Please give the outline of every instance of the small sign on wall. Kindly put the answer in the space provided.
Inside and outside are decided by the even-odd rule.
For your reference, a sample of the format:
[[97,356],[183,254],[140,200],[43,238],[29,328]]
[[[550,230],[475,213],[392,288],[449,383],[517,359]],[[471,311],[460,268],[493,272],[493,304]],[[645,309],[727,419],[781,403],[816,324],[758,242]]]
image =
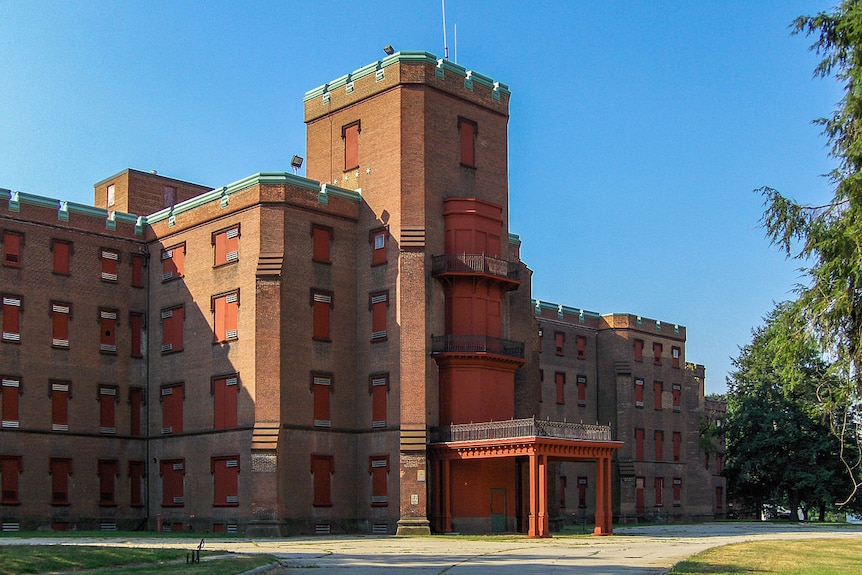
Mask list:
[[418,496],[418,494],[411,494],[411,504],[414,505],[418,505],[419,501]]
[[424,469],[418,469],[417,472],[417,481],[420,482],[425,482],[425,477],[426,477]]

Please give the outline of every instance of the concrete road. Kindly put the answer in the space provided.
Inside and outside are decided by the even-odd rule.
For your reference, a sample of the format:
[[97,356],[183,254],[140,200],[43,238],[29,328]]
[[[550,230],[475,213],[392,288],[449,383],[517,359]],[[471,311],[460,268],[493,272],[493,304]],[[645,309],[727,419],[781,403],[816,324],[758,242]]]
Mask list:
[[[513,536],[506,536],[475,539],[442,536],[422,537],[344,536],[249,540],[215,539],[206,541],[205,550],[224,550],[241,553],[267,553],[278,557],[282,566],[267,573],[273,575],[311,573],[303,569],[313,568],[314,575],[360,575],[405,573],[420,575],[522,575],[539,574],[610,575],[661,574],[677,562],[705,549],[729,543],[769,539],[796,539],[830,537],[850,537],[862,539],[862,527],[755,523],[719,523],[695,525],[658,525],[617,529],[613,537],[558,537],[536,540]],[[0,538],[0,544],[92,544],[137,547],[172,547],[189,548],[195,544],[192,540],[162,539],[140,539],[132,540],[108,539],[52,538]]]

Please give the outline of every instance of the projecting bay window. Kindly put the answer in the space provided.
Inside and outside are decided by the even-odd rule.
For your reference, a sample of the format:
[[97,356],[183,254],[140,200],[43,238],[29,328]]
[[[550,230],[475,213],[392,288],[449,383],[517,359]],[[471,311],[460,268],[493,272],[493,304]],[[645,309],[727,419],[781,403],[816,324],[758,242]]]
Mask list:
[[678,369],[680,366],[681,348],[676,346],[672,346],[672,367]]
[[331,427],[331,411],[332,375],[327,373],[312,373],[311,380],[311,388],[313,399],[313,423],[314,427],[318,427],[327,428]]
[[460,165],[470,167],[476,168],[475,149],[476,138],[478,131],[477,122],[459,117],[458,120],[458,128],[460,136]]
[[116,460],[99,460],[97,463],[97,469],[100,487],[99,504],[101,506],[113,507],[117,505],[116,500],[116,480],[119,475],[119,462]]
[[359,167],[358,151],[359,141],[359,136],[361,132],[361,124],[359,120],[342,127],[342,137],[344,145],[344,171],[355,169]]
[[240,233],[240,224],[212,233],[212,244],[214,247],[214,266],[219,266],[233,263],[238,261],[238,252]]
[[184,262],[186,250],[185,244],[183,243],[162,250],[161,254],[162,272],[162,282],[174,280],[182,277],[184,273]]
[[72,249],[72,245],[69,241],[53,239],[51,245],[51,250],[53,254],[53,266],[52,271],[54,274],[67,276],[70,275],[70,260]]
[[144,287],[144,269],[147,265],[147,260],[145,256],[141,254],[132,254],[130,258],[131,274],[131,287],[142,288]]
[[379,374],[372,374],[369,378],[369,392],[372,397],[372,428],[377,429],[381,429],[386,427],[387,419],[387,399],[389,388],[389,373],[381,373]]
[[119,255],[117,251],[103,249],[100,253],[101,255],[101,280],[105,282],[117,282],[118,278],[118,271]]
[[165,385],[160,388],[160,400],[162,404],[162,421],[161,434],[165,435],[183,433],[184,383],[176,383],[174,384]]
[[577,376],[578,400],[578,405],[582,407],[586,405],[586,393],[587,381],[585,376]]
[[19,427],[19,398],[21,391],[21,382],[19,377],[7,376],[2,376],[2,387],[0,387],[0,411],[0,427],[7,429],[15,429]]
[[387,340],[387,312],[389,305],[388,291],[369,294],[369,308],[372,313],[372,327],[371,342],[377,342]]
[[634,383],[635,385],[635,408],[644,408],[644,379],[635,379]]
[[211,297],[211,309],[214,315],[214,343],[221,343],[238,339],[238,322],[239,290],[237,290]]
[[22,248],[24,244],[24,237],[21,233],[10,231],[3,231],[3,258],[2,262],[4,266],[11,267],[21,267],[22,261]]
[[19,505],[19,474],[23,471],[22,458],[20,455],[0,455],[0,505]]
[[388,455],[377,455],[369,457],[369,471],[372,481],[372,488],[371,505],[375,507],[383,507],[388,505],[388,480],[390,468]]
[[185,466],[184,459],[175,459],[173,460],[164,460],[160,461],[160,475],[162,479],[162,507],[184,507],[184,484]]
[[183,305],[171,308],[163,309],[160,314],[162,325],[162,341],[161,350],[162,354],[174,353],[183,350],[183,337],[184,309]]
[[311,454],[311,471],[313,482],[313,498],[312,503],[314,507],[332,507],[331,490],[331,475],[334,474],[334,457],[331,455]]
[[237,427],[238,421],[238,408],[239,386],[237,373],[229,375],[212,378],[213,409],[214,418],[213,423],[213,429],[231,429]]
[[67,381],[49,381],[49,396],[51,397],[52,409],[52,431],[56,431],[65,432],[69,430],[68,419],[68,403],[70,398],[71,388],[71,383]]
[[2,342],[20,343],[20,312],[22,308],[22,300],[20,296],[14,295],[2,294],[2,312],[3,316],[2,323]]
[[117,352],[116,339],[117,317],[117,310],[113,309],[101,309],[99,313],[100,329],[100,352],[113,354]]
[[677,384],[673,384],[672,389],[672,395],[673,399],[672,408],[674,412],[681,412],[681,385]]
[[143,357],[143,348],[145,321],[145,315],[140,312],[130,312],[131,345],[130,356],[134,358],[139,358]]
[[130,491],[130,507],[137,508],[144,506],[144,489],[145,465],[144,461],[129,460],[128,465],[128,472]]
[[331,311],[334,306],[334,298],[331,292],[317,290],[311,289],[311,300],[313,320],[313,339],[319,341],[323,341],[327,342],[331,341],[330,334],[330,321]]
[[71,316],[71,304],[62,302],[51,302],[52,328],[52,347],[56,348],[69,349],[69,323]]
[[333,229],[330,227],[313,224],[311,228],[311,232],[313,248],[312,253],[312,261],[320,263],[331,263],[331,245],[333,237]]
[[98,398],[100,406],[100,423],[99,431],[103,434],[116,434],[115,414],[116,410],[116,405],[119,399],[117,386],[113,386],[99,385]]
[[72,472],[72,460],[67,458],[51,458],[49,461],[49,470],[52,480],[52,489],[51,506],[68,506],[70,503],[69,499],[68,480],[69,476]]
[[240,470],[239,459],[239,455],[229,455],[227,456],[219,456],[211,458],[211,473],[213,476],[213,491],[214,495],[213,504],[214,507],[233,507],[238,506],[238,477]]
[[372,266],[384,264],[387,262],[387,243],[388,233],[385,228],[379,228],[371,231],[370,234],[369,239],[372,246]]

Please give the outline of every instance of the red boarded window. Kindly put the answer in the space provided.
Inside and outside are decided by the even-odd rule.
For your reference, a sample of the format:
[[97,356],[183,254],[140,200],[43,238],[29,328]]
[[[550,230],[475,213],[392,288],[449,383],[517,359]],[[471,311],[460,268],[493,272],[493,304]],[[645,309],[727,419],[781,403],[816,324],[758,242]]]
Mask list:
[[383,428],[386,426],[387,414],[387,398],[389,386],[389,378],[388,374],[375,374],[370,376],[370,390],[372,397],[372,428]]
[[213,506],[217,507],[232,506],[238,506],[238,476],[240,471],[239,460],[239,455],[211,457],[211,472],[213,476],[214,495]]
[[52,320],[52,346],[58,348],[69,348],[69,322],[71,314],[71,304],[59,302],[52,302],[51,306]]
[[183,337],[184,309],[181,305],[170,309],[163,309],[160,314],[162,325],[162,343],[161,350],[163,354],[182,351],[183,347]]
[[160,475],[162,479],[162,507],[184,507],[184,480],[185,468],[184,459],[176,459],[174,460],[164,460],[160,461]]
[[716,453],[715,459],[716,463],[716,472],[717,474],[721,474],[723,469],[723,455],[720,453]]
[[0,504],[5,505],[15,505],[19,504],[18,494],[19,473],[23,472],[22,460],[21,456],[0,455],[0,489],[2,489],[2,495],[0,495]]
[[387,263],[387,255],[386,251],[387,245],[387,233],[385,229],[377,229],[370,232],[370,239],[372,246],[372,266]]
[[681,432],[673,432],[673,461],[677,462],[681,461]]
[[99,393],[98,397],[100,406],[100,433],[112,434],[116,434],[115,417],[115,407],[118,400],[118,391],[116,386],[99,386]]
[[372,313],[372,330],[371,341],[384,341],[387,337],[387,326],[386,315],[389,304],[388,291],[370,294],[369,299],[369,306]]
[[635,428],[635,460],[640,461],[644,460],[644,452],[643,448],[644,440],[644,429],[640,428]]
[[238,417],[238,404],[239,390],[238,377],[235,373],[231,375],[215,378],[212,382],[214,420],[213,424],[215,429],[230,429],[237,427]]
[[143,402],[143,389],[134,387],[129,389],[130,423],[130,436],[141,436],[141,410]]
[[663,506],[663,497],[662,499],[663,484],[664,482],[662,477],[656,477],[654,481],[655,497],[655,506],[659,507]]
[[101,309],[99,313],[100,329],[100,352],[107,353],[116,353],[117,349],[116,342],[117,314],[117,310],[113,309]]
[[3,235],[4,252],[3,255],[3,265],[13,267],[21,267],[21,262],[23,239],[23,235],[16,232],[5,231]]
[[3,294],[2,299],[2,311],[3,315],[2,328],[2,341],[7,342],[14,342],[16,343],[20,341],[20,313],[22,301],[19,296]]
[[344,141],[344,170],[354,169],[359,167],[358,151],[359,139],[359,135],[361,131],[361,123],[358,121],[342,127],[342,137]]
[[101,250],[101,280],[108,282],[116,282],[118,278],[117,271],[118,269],[119,255],[116,251],[110,250]]
[[184,258],[186,250],[185,244],[181,244],[165,249],[161,251],[162,273],[162,282],[168,281],[182,277],[184,273]]
[[53,264],[53,273],[61,275],[70,275],[70,266],[71,244],[70,242],[59,240],[52,240]]
[[239,290],[211,297],[211,306],[214,316],[214,340],[216,343],[235,340],[238,338],[238,320]]
[[313,339],[321,341],[331,341],[330,336],[330,317],[333,306],[333,296],[331,292],[327,292],[312,290],[311,295],[313,311]]
[[661,343],[654,342],[653,345],[654,364],[661,365],[661,359],[662,351],[663,347]]
[[214,247],[214,266],[218,266],[238,261],[238,244],[240,236],[240,226],[238,224],[229,228],[213,233],[212,238],[212,243]]
[[565,397],[564,393],[565,389],[565,373],[557,372],[555,374],[556,400],[556,404],[565,404]]
[[588,477],[578,477],[578,508],[586,508],[586,495],[588,484]]
[[145,466],[143,461],[128,461],[128,474],[130,482],[130,507],[142,507],[144,504],[144,495],[143,491],[145,471]]
[[556,355],[560,356],[564,356],[564,351],[565,335],[563,332],[555,332],[555,347]]
[[475,143],[477,132],[477,124],[470,120],[459,118],[458,123],[460,138],[460,163],[465,166],[476,167],[475,156]]
[[577,348],[577,355],[578,359],[585,359],[586,336],[576,336]]
[[644,340],[635,339],[634,342],[634,357],[635,361],[643,361],[643,356]]
[[654,432],[655,448],[655,461],[663,461],[663,430],[657,430]]
[[681,386],[677,384],[672,385],[673,401],[673,412],[681,412]]
[[130,356],[139,358],[143,356],[143,349],[144,313],[132,312],[130,314],[131,343]]
[[60,506],[64,506],[69,505],[68,478],[72,471],[72,460],[67,458],[51,458],[49,461],[49,472],[52,477],[52,490],[51,505]]
[[587,382],[585,376],[577,376],[578,398],[578,406],[586,406],[586,390]]
[[662,399],[663,383],[660,381],[654,381],[654,409],[658,410],[662,410]]
[[171,434],[182,433],[183,429],[183,416],[184,388],[184,384],[173,384],[160,387],[160,398],[162,405],[162,423],[161,434]]
[[636,477],[635,481],[636,495],[636,513],[639,515],[643,515],[645,506],[644,505],[644,497],[645,477]]
[[567,480],[567,476],[559,476],[559,487],[560,507],[565,509],[566,505],[566,496]]
[[390,468],[388,455],[378,455],[369,457],[369,471],[372,481],[372,490],[371,505],[377,507],[388,506],[388,477]]
[[99,506],[116,506],[116,501],[115,497],[116,489],[116,479],[119,475],[119,462],[116,460],[99,460],[97,464],[97,471],[99,478],[100,487]]
[[316,427],[331,427],[330,402],[330,397],[332,389],[332,374],[316,373],[312,375],[313,413],[313,425]]
[[635,406],[639,408],[643,408],[644,404],[644,383],[643,379],[635,379]]
[[672,368],[680,368],[681,347],[672,346]]
[[16,377],[2,376],[2,387],[0,387],[0,403],[2,403],[2,409],[0,417],[0,427],[8,429],[19,428],[19,409],[20,379]]
[[681,500],[682,478],[673,478],[673,507],[681,507]]
[[312,257],[313,261],[323,263],[331,263],[331,244],[333,233],[333,228],[316,225],[312,225],[311,236],[312,234],[313,250]]
[[52,431],[68,431],[68,403],[71,385],[68,381],[50,381],[50,392],[52,403]]
[[311,473],[313,476],[313,506],[318,507],[328,507],[332,506],[331,493],[331,475],[334,474],[334,457],[330,455],[311,454]]
[[143,270],[146,263],[145,257],[140,254],[132,254],[130,259],[131,265],[131,283],[132,287],[144,287],[144,275]]

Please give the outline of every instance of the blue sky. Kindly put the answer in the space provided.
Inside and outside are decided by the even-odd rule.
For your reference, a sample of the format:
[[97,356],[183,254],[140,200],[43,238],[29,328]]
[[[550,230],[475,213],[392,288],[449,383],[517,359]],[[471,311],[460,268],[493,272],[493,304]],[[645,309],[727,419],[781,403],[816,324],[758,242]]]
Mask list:
[[[788,298],[799,277],[798,265],[767,244],[759,224],[763,201],[753,190],[767,184],[803,202],[820,202],[832,192],[822,174],[833,167],[814,119],[829,113],[842,94],[835,80],[811,78],[818,58],[807,50],[811,39],[789,35],[793,17],[831,9],[832,3],[812,1],[711,2],[534,2],[449,0],[446,4],[450,57],[460,64],[510,86],[510,227],[523,240],[522,259],[532,268],[534,298],[604,313],[627,312],[688,326],[687,360],[706,364],[709,392],[723,392],[731,359],[776,302]],[[93,183],[129,167],[220,187],[259,171],[288,171],[291,155],[306,152],[301,98],[306,91],[382,57],[383,45],[443,55],[440,0],[229,2],[59,2],[0,0],[0,187],[91,204]]]

